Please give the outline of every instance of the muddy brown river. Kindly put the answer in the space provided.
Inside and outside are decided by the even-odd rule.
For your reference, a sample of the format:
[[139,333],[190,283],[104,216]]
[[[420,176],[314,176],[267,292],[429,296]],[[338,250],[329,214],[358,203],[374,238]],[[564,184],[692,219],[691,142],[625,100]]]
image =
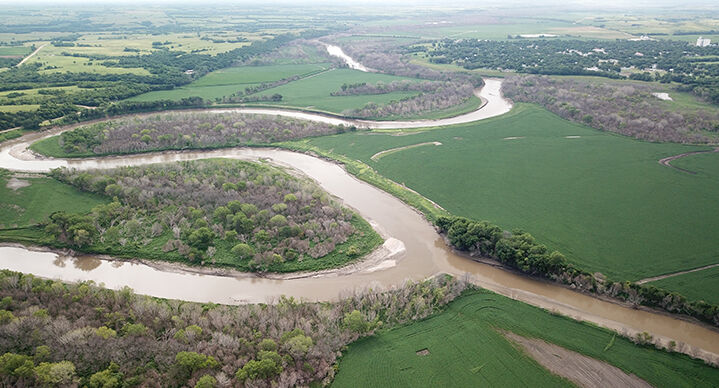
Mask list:
[[[468,278],[476,284],[511,298],[582,320],[588,321],[631,335],[645,330],[663,343],[673,340],[686,345],[681,351],[709,360],[719,360],[719,333],[707,327],[665,315],[626,307],[594,298],[551,283],[531,279],[500,268],[476,262],[455,253],[447,247],[431,225],[416,211],[396,198],[375,187],[356,179],[337,164],[307,155],[284,150],[240,148],[207,151],[173,152],[73,160],[53,159],[39,159],[25,149],[34,141],[61,132],[54,130],[17,139],[0,147],[0,167],[17,171],[45,171],[54,167],[64,166],[80,169],[107,168],[219,157],[248,160],[268,159],[273,163],[295,169],[318,182],[325,190],[356,210],[371,223],[386,239],[384,254],[377,260],[336,271],[292,279],[269,279],[251,274],[237,273],[227,276],[202,274],[180,267],[115,260],[92,256],[69,257],[54,253],[13,246],[0,246],[0,268],[8,269],[71,282],[89,280],[113,289],[129,286],[138,293],[167,298],[231,304],[262,302],[271,302],[284,295],[311,301],[333,300],[368,287],[387,289],[400,286],[408,280],[421,280],[442,272]],[[495,96],[483,94],[494,106],[504,105],[507,111],[511,105],[498,94],[501,81],[496,80],[491,87],[498,92]],[[270,114],[286,114],[301,118],[313,114],[271,110]],[[483,112],[484,118],[498,115],[503,109]],[[325,115],[308,118],[323,122]]]

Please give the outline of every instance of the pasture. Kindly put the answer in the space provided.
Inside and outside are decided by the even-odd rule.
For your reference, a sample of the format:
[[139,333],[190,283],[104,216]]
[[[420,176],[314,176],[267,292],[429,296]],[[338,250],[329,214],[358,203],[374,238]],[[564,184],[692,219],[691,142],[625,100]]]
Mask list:
[[[719,379],[719,370],[685,356],[636,345],[624,338],[614,335],[611,331],[567,318],[482,290],[467,293],[450,304],[446,310],[421,321],[380,333],[353,343],[344,354],[333,387],[374,386],[524,386],[540,387],[573,386],[569,382],[550,373],[502,335],[500,331],[509,331],[525,337],[537,338],[616,366],[628,373],[634,374],[655,386],[682,387],[711,386]],[[421,355],[416,352],[425,349],[429,354]]]
[[[508,230],[521,228],[531,233],[542,243],[565,254],[569,260],[592,272],[599,271],[615,280],[636,280],[698,267],[719,262],[719,248],[715,231],[719,229],[719,204],[716,200],[716,180],[703,174],[693,175],[660,165],[657,161],[664,157],[691,151],[709,149],[704,147],[642,142],[568,122],[536,106],[519,104],[509,114],[481,122],[426,131],[404,132],[405,136],[396,136],[397,132],[351,133],[306,140],[311,145],[364,162],[381,174],[422,194],[453,214],[492,222]],[[380,151],[427,142],[441,142],[442,146],[410,148],[387,155],[376,161],[370,157]]]

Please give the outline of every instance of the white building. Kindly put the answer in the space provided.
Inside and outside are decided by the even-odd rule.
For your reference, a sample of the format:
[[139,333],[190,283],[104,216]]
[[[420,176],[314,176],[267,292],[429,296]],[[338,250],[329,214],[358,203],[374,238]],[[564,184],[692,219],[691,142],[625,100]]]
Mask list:
[[701,37],[700,36],[697,40],[696,46],[699,47],[706,47],[710,45],[711,41],[710,39],[705,39]]

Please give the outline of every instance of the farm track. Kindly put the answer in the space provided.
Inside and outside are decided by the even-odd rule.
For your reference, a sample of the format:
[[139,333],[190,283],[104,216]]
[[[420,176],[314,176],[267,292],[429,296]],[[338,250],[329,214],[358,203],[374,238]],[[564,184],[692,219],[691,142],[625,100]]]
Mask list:
[[400,147],[390,149],[378,152],[371,156],[370,160],[376,161],[382,157],[392,153],[408,149],[429,145],[439,146],[443,143],[436,141],[433,142],[427,142],[411,145]]
[[21,60],[16,66],[16,67],[20,67],[22,65],[27,61],[33,57],[35,55],[43,48],[48,45],[46,44],[48,43],[44,44],[39,47],[29,55]]
[[652,277],[647,278],[636,281],[635,283],[639,284],[643,284],[668,278],[690,273],[697,272],[712,268],[719,267],[719,263],[715,263],[717,264],[713,264],[693,269],[689,270],[686,270],[668,274]]
[[719,147],[717,147],[712,150],[698,151],[689,152],[660,159],[658,162],[659,164],[687,173],[692,174],[696,174],[696,172],[685,169],[672,165],[671,162],[684,157],[693,155],[698,154],[719,152]]

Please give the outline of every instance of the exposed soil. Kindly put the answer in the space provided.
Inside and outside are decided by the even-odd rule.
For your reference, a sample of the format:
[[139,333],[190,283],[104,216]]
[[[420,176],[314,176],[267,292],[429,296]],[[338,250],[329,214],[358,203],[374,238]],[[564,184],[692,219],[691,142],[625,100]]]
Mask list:
[[595,387],[599,388],[610,387],[652,387],[648,383],[632,374],[628,374],[616,367],[602,361],[574,352],[562,347],[537,339],[523,337],[510,332],[504,332],[504,336],[523,348],[522,349],[541,365],[556,374],[565,378],[582,387]]
[[10,179],[9,179],[6,185],[6,187],[15,191],[21,188],[25,187],[30,186],[30,182],[29,182],[25,180],[21,180],[14,177]]

